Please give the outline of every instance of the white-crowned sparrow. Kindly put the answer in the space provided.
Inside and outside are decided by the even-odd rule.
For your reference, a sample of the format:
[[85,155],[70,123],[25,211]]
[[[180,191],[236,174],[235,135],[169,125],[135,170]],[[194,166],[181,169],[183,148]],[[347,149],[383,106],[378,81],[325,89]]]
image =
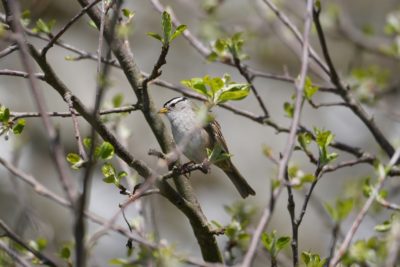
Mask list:
[[[166,102],[159,112],[160,113],[166,114],[170,122],[173,135],[176,144],[182,146],[183,153],[188,159],[197,163],[201,163],[207,159],[207,148],[212,150],[217,143],[224,152],[229,153],[227,146],[218,123],[214,120],[205,125],[199,121],[199,117],[194,106],[191,101],[184,97],[176,97]],[[246,181],[233,164],[230,158],[228,158],[214,163],[226,173],[237,189],[242,197],[244,198],[250,195],[255,195],[255,192]]]

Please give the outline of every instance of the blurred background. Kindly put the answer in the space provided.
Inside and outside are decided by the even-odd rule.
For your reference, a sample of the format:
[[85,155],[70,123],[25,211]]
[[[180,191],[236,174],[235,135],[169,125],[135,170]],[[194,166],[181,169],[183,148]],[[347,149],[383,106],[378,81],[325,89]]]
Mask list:
[[[340,75],[351,85],[354,93],[392,143],[398,146],[400,129],[399,84],[400,37],[387,30],[391,20],[400,20],[400,3],[394,0],[374,1],[323,1],[322,19],[332,57]],[[226,1],[208,0],[198,1],[174,0],[161,3],[171,6],[181,23],[188,25],[188,29],[207,44],[211,44],[216,38],[230,36],[237,32],[244,32],[244,51],[250,58],[244,62],[254,68],[264,72],[297,77],[300,67],[299,55],[301,48],[294,38],[262,1],[254,0],[248,1],[232,0]],[[245,200],[246,204],[254,205],[260,213],[269,200],[270,180],[276,176],[276,168],[262,153],[263,146],[269,146],[276,157],[282,152],[287,138],[287,134],[277,134],[275,130],[217,107],[213,110],[220,124],[236,166],[258,194]],[[71,211],[33,193],[32,189],[11,176],[4,168],[0,168],[0,217],[29,238],[46,237],[54,247],[73,240],[72,227],[73,220]],[[358,181],[367,176],[375,177],[374,168],[365,164],[324,175],[314,191],[312,201],[300,229],[300,251],[307,250],[327,255],[330,243],[330,233],[321,204],[361,189]],[[18,166],[57,193],[63,195],[48,148],[48,144],[41,119],[27,119],[26,129],[20,137],[11,136],[9,140],[0,139],[0,155],[8,160],[18,159]],[[302,115],[302,124],[309,128],[318,127],[332,131],[337,139],[385,158],[370,133],[360,120],[348,108],[336,107],[314,109],[306,103]],[[229,73],[234,81],[245,82],[236,69],[222,64],[206,61],[184,38],[178,37],[172,45],[161,78],[177,85],[182,80],[206,75],[219,76]],[[200,251],[187,220],[178,210],[162,197],[154,195],[146,198],[143,204],[148,217],[153,217],[152,227],[156,227],[159,237],[176,246],[178,251],[200,257]],[[130,38],[131,49],[141,70],[150,72],[159,54],[160,43],[147,36],[146,32],[161,32],[160,15],[147,0],[125,1],[125,6],[135,12]],[[224,210],[224,205],[230,205],[241,198],[225,175],[218,168],[212,168],[211,174],[193,173],[190,178],[206,217],[225,225],[231,218]],[[96,76],[96,62],[88,60],[68,61],[64,57],[77,55],[58,47],[49,50],[48,59],[64,82],[86,105],[92,106],[95,98]],[[167,170],[159,165],[155,158],[147,155],[149,148],[160,149],[141,113],[134,112],[123,118],[122,127],[130,131],[128,147],[131,153],[162,173]],[[255,84],[273,119],[285,128],[291,124],[283,108],[284,103],[289,101],[294,93],[293,84],[257,77]],[[30,9],[32,22],[41,17],[45,21],[56,19],[54,33],[81,9],[76,1],[22,0],[23,9]],[[17,112],[36,111],[26,80],[21,78],[0,76],[0,103]],[[100,173],[95,173],[90,198],[90,210],[108,219],[118,210],[118,204],[125,200],[116,188],[104,183]],[[89,17],[83,16],[61,39],[82,50],[96,52],[98,43],[98,31],[89,26]],[[101,238],[93,249],[92,266],[104,266],[112,258],[125,257],[125,238],[113,233]],[[136,103],[136,99],[123,74],[119,69],[112,69],[110,76],[111,86],[107,91],[104,106],[110,105],[113,96],[123,93],[125,105]],[[279,200],[269,230],[276,229],[280,234],[291,235],[290,219],[286,208],[287,199],[284,191]],[[281,0],[275,2],[303,31],[304,1]],[[77,152],[71,119],[52,119],[59,129],[66,152]],[[41,87],[45,94],[49,111],[67,111],[67,107],[58,94],[42,82]],[[178,93],[154,85],[149,89],[158,107]],[[373,226],[388,214],[384,212],[379,216],[370,216],[363,223],[355,238],[369,237]],[[242,101],[231,104],[261,116],[262,111],[252,94]],[[0,69],[22,70],[18,53],[0,59]],[[291,161],[305,172],[313,172],[315,168],[302,153],[295,152]],[[318,67],[311,65],[309,75],[315,83],[330,86]],[[316,103],[339,102],[338,97],[325,93],[316,93]],[[82,136],[88,136],[91,130],[83,120],[79,120]],[[132,220],[138,216],[136,205],[127,209],[127,216]],[[314,29],[311,38],[312,47],[321,52]],[[296,204],[301,207],[304,191],[295,191]],[[261,253],[255,266],[265,266],[266,253]],[[83,172],[71,170],[71,174],[79,183]],[[338,161],[350,159],[348,155],[339,151]],[[99,226],[89,223],[89,233],[97,232]],[[342,226],[346,230],[354,218],[354,213]],[[32,37],[31,42],[40,48],[44,43]],[[391,188],[398,188],[399,182],[390,180]],[[379,52],[382,47],[393,49],[386,53]],[[222,249],[226,238],[218,237]],[[0,41],[1,50],[8,44]],[[253,218],[257,222],[260,214]]]

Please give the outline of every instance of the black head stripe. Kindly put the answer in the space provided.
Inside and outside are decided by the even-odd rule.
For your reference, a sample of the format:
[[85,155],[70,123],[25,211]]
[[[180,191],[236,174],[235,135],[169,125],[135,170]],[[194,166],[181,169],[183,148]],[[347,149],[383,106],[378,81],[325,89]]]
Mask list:
[[173,98],[165,103],[163,106],[166,107],[173,106],[180,102],[184,101],[188,98],[184,97],[177,97]]

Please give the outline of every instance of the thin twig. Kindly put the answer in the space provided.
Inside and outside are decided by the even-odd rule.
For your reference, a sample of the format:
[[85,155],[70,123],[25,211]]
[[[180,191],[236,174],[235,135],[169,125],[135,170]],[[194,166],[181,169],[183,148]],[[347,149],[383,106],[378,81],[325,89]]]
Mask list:
[[81,136],[79,129],[79,125],[76,114],[77,112],[74,110],[72,100],[71,102],[70,96],[67,96],[66,99],[71,116],[72,121],[73,123],[73,127],[75,135],[75,138],[77,142],[79,154],[83,161],[86,161],[88,157],[84,148],[83,142]]
[[85,7],[81,9],[81,11],[70,20],[58,33],[53,36],[46,46],[42,49],[41,54],[42,57],[45,57],[48,51],[69,28],[82,16],[86,13],[86,11],[102,0],[94,0],[94,1]]
[[[19,71],[15,70],[3,69],[1,70],[0,71],[0,75],[9,76],[13,76],[27,78],[29,77],[29,74],[26,72]],[[33,73],[33,74],[37,79],[44,80],[44,74],[42,73]]]
[[265,118],[269,118],[269,114],[265,105],[262,99],[253,83],[252,79],[247,69],[242,64],[240,60],[236,54],[234,53],[232,53],[234,63],[237,69],[238,69],[240,73],[246,80],[250,85],[250,87],[259,104],[261,108],[264,113]]
[[[101,115],[106,115],[124,113],[130,113],[134,111],[136,111],[140,109],[140,105],[138,104],[128,106],[115,108],[100,110],[99,113]],[[30,118],[39,117],[42,115],[38,112],[10,112],[10,117],[14,120],[16,120],[22,118]],[[59,112],[55,111],[53,112],[47,112],[47,115],[51,117],[56,117],[67,118],[72,116],[72,112]],[[73,111],[73,114],[78,117],[82,115],[76,111]]]
[[13,44],[9,46],[1,51],[0,52],[0,59],[8,55],[17,50],[18,50],[18,45]]

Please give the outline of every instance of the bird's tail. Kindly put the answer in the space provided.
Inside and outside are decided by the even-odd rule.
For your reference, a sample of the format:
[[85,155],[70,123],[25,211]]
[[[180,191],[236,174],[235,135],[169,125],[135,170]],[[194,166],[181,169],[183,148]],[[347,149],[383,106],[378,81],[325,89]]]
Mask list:
[[239,172],[234,165],[230,162],[230,164],[229,168],[222,168],[224,171],[228,176],[242,197],[243,198],[245,198],[250,195],[254,195],[256,194],[253,188],[249,185],[245,179]]

